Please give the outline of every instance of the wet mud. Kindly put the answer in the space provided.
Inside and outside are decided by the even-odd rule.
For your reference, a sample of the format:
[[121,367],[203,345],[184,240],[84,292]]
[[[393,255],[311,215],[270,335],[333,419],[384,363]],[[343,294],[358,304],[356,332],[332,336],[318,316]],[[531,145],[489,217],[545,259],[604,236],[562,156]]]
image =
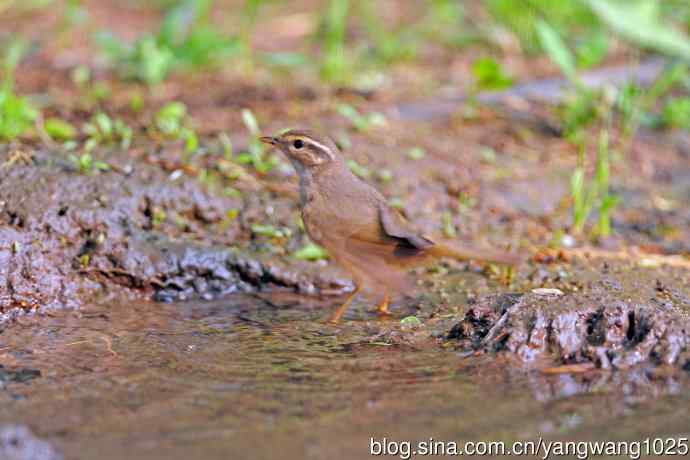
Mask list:
[[688,370],[690,366],[690,276],[684,267],[644,267],[645,263],[628,260],[615,262],[595,258],[570,261],[567,265],[538,269],[525,277],[533,282],[541,280],[541,286],[520,292],[493,294],[470,300],[464,318],[451,327],[445,339],[462,349],[508,355],[522,365],[563,366],[563,370],[593,367],[604,369],[626,369],[640,364]]
[[165,301],[195,298],[214,298],[234,292],[245,292],[274,287],[310,294],[318,293],[322,288],[337,292],[349,287],[348,281],[299,269],[297,265],[291,268],[267,256],[240,250],[236,245],[247,239],[239,221],[227,223],[221,220],[229,208],[242,208],[242,202],[209,193],[198,181],[189,178],[171,179],[169,173],[159,167],[148,165],[144,159],[130,158],[115,152],[107,157],[113,170],[98,174],[81,174],[74,164],[48,150],[36,151],[9,145],[0,150],[0,242],[0,310],[5,321],[23,312],[60,307],[74,308],[105,295],[135,296]]
[[592,363],[601,368],[626,368],[646,362],[662,365],[676,365],[684,369],[690,368],[689,339],[690,323],[687,313],[662,305],[629,303],[613,296],[608,297],[571,295],[548,299],[543,298],[557,296],[528,293],[499,295],[494,298],[483,299],[471,307],[464,319],[449,331],[447,338],[460,341],[460,345],[471,349],[509,352],[527,364],[549,356],[561,364]]

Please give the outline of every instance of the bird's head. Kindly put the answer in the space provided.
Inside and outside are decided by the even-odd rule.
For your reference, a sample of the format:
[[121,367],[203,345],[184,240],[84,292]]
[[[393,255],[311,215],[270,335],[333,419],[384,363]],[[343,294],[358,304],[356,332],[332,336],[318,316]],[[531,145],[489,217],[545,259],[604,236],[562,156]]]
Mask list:
[[289,130],[277,136],[267,136],[259,138],[263,142],[275,146],[284,153],[299,172],[306,170],[312,170],[326,165],[338,161],[338,155],[337,148],[334,142],[326,137],[319,136],[309,131],[301,130]]

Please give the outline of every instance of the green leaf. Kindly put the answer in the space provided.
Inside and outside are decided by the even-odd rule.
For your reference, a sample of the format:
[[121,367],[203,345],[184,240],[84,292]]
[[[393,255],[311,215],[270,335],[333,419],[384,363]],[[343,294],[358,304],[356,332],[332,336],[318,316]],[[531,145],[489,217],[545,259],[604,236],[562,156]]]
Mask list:
[[93,116],[93,122],[100,133],[104,138],[108,139],[112,138],[113,134],[113,122],[111,118],[106,114],[102,112],[99,112]]
[[677,30],[670,24],[661,23],[658,7],[658,2],[649,0],[626,1],[608,0],[584,0],[598,17],[612,29],[624,38],[644,47],[653,49],[668,55],[690,59],[690,41],[686,35]]
[[93,162],[93,167],[99,171],[106,171],[110,170],[110,165],[102,161],[97,161]]
[[318,260],[327,259],[329,256],[328,252],[323,248],[311,242],[306,245],[294,253],[294,257],[301,260],[315,261]]
[[110,60],[117,60],[124,59],[127,55],[129,51],[127,47],[110,32],[106,31],[100,31],[95,34],[94,40],[107,56]]
[[30,104],[26,98],[17,96],[11,92],[8,88],[0,89],[0,140],[11,140],[24,134],[33,124],[38,115],[38,111]]
[[77,65],[70,73],[70,77],[73,82],[78,86],[82,87],[88,83],[91,79],[91,71],[88,66],[82,65]]
[[127,72],[126,73],[151,85],[157,84],[164,80],[173,68],[175,57],[172,51],[168,48],[160,46],[153,37],[146,37],[137,43],[134,53],[131,57]]
[[257,120],[252,111],[248,109],[242,109],[241,113],[242,119],[245,125],[252,135],[256,136],[259,135],[260,131],[259,125]]
[[577,200],[584,195],[583,191],[584,185],[584,170],[579,166],[574,172],[571,177],[571,192],[572,196],[576,198]]
[[607,195],[602,198],[600,208],[600,213],[606,213],[610,212],[613,207],[619,203],[620,199],[619,195]]
[[453,222],[451,213],[447,211],[442,214],[442,229],[443,233],[446,238],[455,238],[457,235],[457,230]]
[[418,327],[422,325],[422,322],[415,316],[408,316],[400,320],[400,325],[404,327]]
[[566,77],[573,82],[577,82],[576,67],[573,55],[564,42],[556,30],[547,23],[542,20],[538,20],[536,26],[538,37],[542,48],[549,57],[559,68]]
[[590,68],[600,63],[607,55],[609,48],[609,38],[607,32],[604,30],[597,30],[586,36],[585,40],[579,43],[575,50],[576,60],[578,68]]
[[215,60],[218,60],[236,55],[240,53],[240,42],[236,38],[223,36],[216,30],[208,26],[202,26],[194,28],[187,38],[179,46],[172,48],[176,63],[189,67],[201,67]]
[[44,128],[47,134],[54,140],[63,141],[73,139],[77,134],[77,129],[70,123],[61,119],[52,117],[45,120],[44,124]]
[[100,144],[112,144],[119,140],[121,148],[128,148],[131,143],[133,133],[132,129],[119,119],[113,120],[110,116],[103,112],[98,112],[90,119],[92,120],[82,126],[82,130],[88,137],[84,146],[85,150],[90,151]]
[[661,118],[663,125],[675,128],[683,128],[687,129],[690,128],[690,98],[686,97],[682,97],[678,98],[673,98],[667,101],[663,108]]
[[346,162],[347,165],[354,174],[361,178],[366,178],[370,175],[370,171],[365,167],[361,165],[352,159],[348,159]]
[[378,179],[382,182],[387,183],[391,182],[394,176],[392,171],[388,169],[381,169],[377,171],[377,175]]
[[178,137],[182,128],[184,118],[187,113],[187,109],[184,103],[178,101],[169,103],[164,106],[156,113],[155,122],[157,129],[162,133],[168,136]]
[[284,238],[290,236],[291,232],[288,228],[281,228],[279,229],[271,225],[253,224],[251,228],[252,233],[256,235],[265,236],[273,238]]
[[485,90],[498,90],[507,88],[513,85],[513,80],[502,68],[498,62],[491,58],[486,57],[475,60],[472,66],[472,73],[477,83],[478,88]]
[[354,124],[356,124],[356,121],[360,119],[361,116],[357,110],[352,106],[348,104],[339,104],[336,109],[338,113],[349,120]]
[[188,153],[193,153],[198,149],[199,145],[198,137],[194,130],[186,128],[182,130],[182,136],[185,141],[185,148]]
[[398,197],[392,197],[388,202],[389,205],[395,209],[404,210],[405,205],[402,199]]
[[328,7],[325,13],[322,26],[323,34],[323,53],[320,72],[323,78],[330,81],[343,81],[348,74],[347,69],[347,63],[345,49],[345,40],[348,18],[349,4],[349,0],[330,0]]
[[385,126],[387,122],[385,117],[382,113],[375,112],[363,115],[352,106],[348,104],[340,104],[336,107],[336,111],[341,115],[349,120],[358,131],[367,131],[371,128],[377,126]]

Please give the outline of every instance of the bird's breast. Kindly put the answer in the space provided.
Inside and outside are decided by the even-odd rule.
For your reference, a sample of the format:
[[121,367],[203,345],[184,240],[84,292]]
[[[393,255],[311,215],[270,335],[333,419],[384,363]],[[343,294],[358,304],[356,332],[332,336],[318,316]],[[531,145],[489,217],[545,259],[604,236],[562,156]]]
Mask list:
[[377,206],[371,200],[371,191],[355,178],[338,171],[329,171],[320,175],[303,177],[301,181],[301,200],[302,216],[306,231],[312,240],[325,247],[342,246],[349,237],[367,227],[378,227],[379,223]]
[[311,240],[318,244],[323,245],[324,241],[324,235],[322,229],[322,221],[323,216],[318,209],[313,206],[313,200],[308,200],[308,198],[302,207],[302,218],[305,229]]

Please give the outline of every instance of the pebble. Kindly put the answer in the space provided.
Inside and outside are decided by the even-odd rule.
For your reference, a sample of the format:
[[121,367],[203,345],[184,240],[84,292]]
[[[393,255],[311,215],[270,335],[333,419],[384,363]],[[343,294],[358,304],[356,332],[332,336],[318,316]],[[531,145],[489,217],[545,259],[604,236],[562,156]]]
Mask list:
[[563,296],[564,292],[559,289],[553,288],[537,288],[530,291],[533,293],[540,296]]

